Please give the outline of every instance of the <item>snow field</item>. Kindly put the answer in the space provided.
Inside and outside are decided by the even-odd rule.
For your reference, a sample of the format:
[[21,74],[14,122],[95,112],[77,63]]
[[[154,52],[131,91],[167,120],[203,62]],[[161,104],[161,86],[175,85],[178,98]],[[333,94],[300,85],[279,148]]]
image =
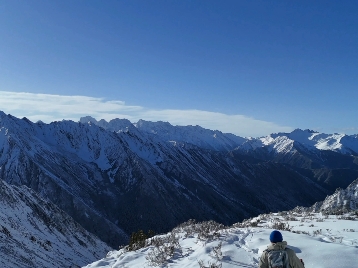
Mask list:
[[[198,232],[190,235],[184,231],[177,233],[180,246],[175,248],[174,253],[166,259],[166,261],[156,267],[207,267],[211,264],[215,264],[219,267],[242,267],[247,268],[258,267],[259,258],[269,243],[269,236],[274,226],[278,226],[278,222],[288,230],[281,230],[284,240],[288,242],[289,247],[295,251],[298,257],[303,259],[306,267],[328,268],[333,267],[357,267],[356,257],[358,253],[358,221],[356,215],[331,215],[325,216],[320,213],[300,214],[293,214],[289,217],[295,220],[287,220],[287,215],[281,216],[277,213],[263,215],[235,225],[233,227],[221,229],[218,235],[206,240],[199,239]],[[147,246],[136,251],[129,252],[124,249],[109,252],[105,258],[84,267],[88,268],[152,267],[147,255],[154,251],[155,246]],[[349,216],[351,220],[341,219]],[[251,224],[256,227],[249,226]]]

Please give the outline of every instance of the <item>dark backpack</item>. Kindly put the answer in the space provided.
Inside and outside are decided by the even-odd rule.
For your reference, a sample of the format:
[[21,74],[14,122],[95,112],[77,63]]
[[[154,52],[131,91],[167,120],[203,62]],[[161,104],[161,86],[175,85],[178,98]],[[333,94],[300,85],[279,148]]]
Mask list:
[[267,254],[269,266],[271,268],[289,268],[289,264],[288,255],[286,250],[267,250]]

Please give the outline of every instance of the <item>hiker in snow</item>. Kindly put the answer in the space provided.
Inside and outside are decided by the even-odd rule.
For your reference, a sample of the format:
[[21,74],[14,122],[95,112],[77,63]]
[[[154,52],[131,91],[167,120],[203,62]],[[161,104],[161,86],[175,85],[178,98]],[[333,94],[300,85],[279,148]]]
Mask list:
[[292,249],[285,247],[287,246],[287,242],[283,240],[282,234],[279,231],[275,230],[270,234],[270,238],[271,244],[263,252],[260,258],[259,264],[259,268],[304,268],[304,264],[302,260],[300,260]]

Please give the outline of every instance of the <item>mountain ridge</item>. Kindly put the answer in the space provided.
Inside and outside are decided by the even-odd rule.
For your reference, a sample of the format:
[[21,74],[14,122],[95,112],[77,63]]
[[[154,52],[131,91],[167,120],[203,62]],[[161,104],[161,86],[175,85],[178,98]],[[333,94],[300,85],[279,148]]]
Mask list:
[[137,122],[132,124],[128,119],[113,119],[108,122],[103,119],[99,121],[90,116],[87,116],[80,118],[79,122],[85,124],[90,122],[110,131],[118,132],[134,130],[134,128],[158,137],[165,141],[174,141],[193,144],[202,148],[218,150],[231,150],[243,143],[247,139],[228,133],[222,133],[222,131],[205,129],[199,126],[174,126],[167,122],[160,121],[156,122],[152,122],[143,120],[142,119]]
[[[84,123],[90,122],[109,130],[114,131],[125,131],[126,129],[135,127],[148,133],[157,135],[166,140],[175,140],[177,141],[191,143],[203,148],[207,148],[217,150],[232,150],[236,148],[243,150],[255,149],[259,147],[269,147],[276,152],[280,152],[284,151],[289,152],[290,150],[286,148],[290,143],[297,142],[309,150],[315,148],[321,150],[329,150],[339,152],[345,154],[353,154],[358,155],[358,134],[350,135],[334,133],[335,134],[327,134],[307,129],[295,129],[290,133],[280,132],[257,138],[248,138],[242,137],[229,133],[223,133],[217,130],[213,130],[205,129],[199,126],[174,126],[167,122],[160,121],[156,122],[145,121],[141,119],[136,123],[132,123],[126,119],[113,119],[108,122],[103,119],[99,121],[90,116],[80,118],[79,122]],[[203,139],[204,136],[205,143],[199,143],[198,140]]]
[[328,150],[342,153],[343,154],[351,154],[358,155],[358,135],[334,134],[327,134],[305,129],[307,130],[296,129],[290,133],[278,133],[258,138],[249,139],[237,149],[245,150],[254,150],[261,147],[266,147],[277,153],[290,153],[292,148],[292,143],[297,142],[310,151],[315,148],[319,150]]
[[77,267],[103,257],[111,248],[103,242],[93,235],[85,230],[69,216],[51,203],[44,200],[31,190],[25,186],[19,187],[7,184],[4,180],[0,180],[0,217],[1,221],[0,228],[0,265],[7,268],[26,267],[37,267],[41,268],[50,267]]
[[[196,127],[174,127],[169,124],[163,124],[170,129],[162,135],[152,131],[157,124],[141,122],[147,127],[136,127],[127,120],[113,120],[113,128],[107,125],[107,130],[86,118],[83,122],[61,121],[46,124],[41,122],[33,123],[25,118],[21,119],[3,114],[0,121],[0,179],[15,185],[25,185],[38,192],[41,196],[57,205],[85,228],[113,247],[126,242],[131,232],[141,229],[163,232],[191,218],[202,220],[212,219],[228,225],[245,218],[270,211],[287,210],[299,205],[311,205],[333,192],[335,185],[344,187],[356,178],[358,168],[354,162],[354,157],[331,151],[334,157],[343,157],[334,169],[329,168],[330,163],[323,165],[320,157],[321,151],[317,149],[307,150],[298,143],[293,143],[296,153],[289,160],[285,154],[272,155],[264,147],[261,152],[255,151],[245,152],[238,147],[230,145],[227,138],[217,140],[216,132]],[[209,147],[206,143],[202,145],[197,142],[202,132],[217,142]],[[351,174],[342,182],[340,177],[346,168]],[[175,139],[166,133],[179,132]],[[195,137],[191,143],[188,137]],[[107,124],[100,120],[101,124]]]
[[332,195],[326,197],[323,201],[315,203],[310,209],[314,212],[323,212],[329,214],[338,213],[346,213],[352,211],[358,210],[358,179],[354,180],[347,188],[343,189],[338,188]]

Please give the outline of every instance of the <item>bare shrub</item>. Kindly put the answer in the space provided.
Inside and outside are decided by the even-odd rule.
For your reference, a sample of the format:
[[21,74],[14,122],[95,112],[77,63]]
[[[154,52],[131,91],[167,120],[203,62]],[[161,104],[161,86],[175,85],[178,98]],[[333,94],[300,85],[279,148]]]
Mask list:
[[149,230],[147,234],[142,230],[137,231],[139,232],[133,232],[130,238],[129,245],[124,248],[129,251],[134,251],[142,248],[148,246],[147,239],[152,237],[154,236],[154,232],[150,230]]
[[208,221],[206,222],[202,222],[202,223],[198,225],[198,239],[204,241],[210,241],[216,239],[220,237],[220,235],[219,231],[223,229],[224,227],[225,226],[214,221]]
[[291,215],[288,215],[284,217],[284,220],[289,221],[297,221],[299,220],[295,217]]
[[[261,220],[259,219],[256,220],[248,219],[240,223],[235,223],[232,227],[244,228],[251,227],[257,227],[260,222],[261,224]],[[266,218],[265,219],[266,221]]]
[[178,248],[180,247],[179,240],[179,236],[174,232],[172,232],[168,234],[163,236],[157,236],[150,239],[149,238],[148,245],[149,246],[159,247],[166,244],[170,244]]
[[153,247],[146,257],[150,266],[159,266],[165,264],[170,261],[170,260],[174,255],[176,249],[181,252],[181,247],[179,241],[179,236],[177,236],[176,232],[172,232],[167,235],[163,236],[159,236],[149,239],[148,245],[154,246]]
[[208,265],[209,266],[205,266],[204,261],[200,260],[197,262],[199,263],[199,267],[202,268],[220,268],[222,267],[222,263],[218,262],[211,263],[209,260]]
[[291,229],[292,229],[288,223],[280,222],[281,221],[276,221],[272,224],[272,228],[278,230],[291,231]]
[[344,209],[340,208],[335,208],[337,209],[328,210],[327,212],[332,215],[342,215],[346,212],[348,212]]
[[260,222],[260,220],[255,220],[257,221],[251,221],[251,223],[250,227],[257,227]]
[[222,242],[220,242],[217,246],[212,248],[213,257],[218,261],[221,261],[223,257],[222,254],[221,246],[222,248]]
[[194,219],[191,219],[179,225],[175,228],[172,230],[175,232],[184,232],[184,237],[186,238],[192,236],[196,233],[196,229],[195,227],[197,223]]
[[316,236],[322,234],[322,229],[318,229],[320,230],[313,231],[313,236]]
[[347,220],[352,220],[352,221],[356,220],[355,217],[349,216],[342,216],[344,217],[340,217],[340,219]]
[[287,216],[288,214],[288,212],[286,211],[282,211],[276,214],[279,216]]
[[172,232],[179,233],[184,233],[184,237],[195,236],[193,235],[197,234],[198,239],[204,241],[209,241],[217,238],[221,236],[220,235],[219,231],[223,230],[226,227],[222,224],[218,223],[214,221],[207,221],[198,223],[194,220],[190,220],[174,228]]
[[158,247],[154,247],[148,254],[146,257],[146,258],[151,266],[159,266],[165,264],[169,261],[172,256],[173,258],[175,248],[174,245],[169,244],[165,244],[163,245]]

